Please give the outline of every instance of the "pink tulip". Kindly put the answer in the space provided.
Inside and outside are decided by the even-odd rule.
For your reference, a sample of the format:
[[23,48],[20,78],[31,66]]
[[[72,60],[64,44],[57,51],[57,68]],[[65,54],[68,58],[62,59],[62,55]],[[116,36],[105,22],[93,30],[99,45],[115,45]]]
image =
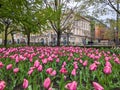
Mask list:
[[78,65],[76,64],[74,64],[74,69],[78,69]]
[[53,60],[53,59],[50,55],[48,58],[48,61],[52,62]]
[[36,68],[34,67],[30,67],[30,70],[34,70]]
[[83,65],[84,67],[87,66],[88,62],[87,60],[83,62]]
[[28,75],[31,75],[33,73],[33,69],[32,69],[28,71]]
[[93,82],[93,84],[94,90],[104,90],[104,89],[101,85],[96,82]]
[[42,65],[39,65],[37,69],[40,73],[41,72],[43,68],[42,69]]
[[94,59],[95,55],[93,53],[92,55],[91,53],[90,58]]
[[46,56],[43,54],[40,54],[42,55],[38,57],[41,59],[42,59]]
[[66,66],[66,62],[64,60],[63,65]]
[[47,90],[53,90],[51,87]]
[[64,74],[68,73],[67,72],[66,68],[61,68],[60,71],[60,73]]
[[120,64],[120,62],[119,58],[116,57],[114,60],[117,64]]
[[96,61],[93,62],[97,65],[100,65],[100,62]]
[[71,83],[67,83],[69,84],[65,85],[65,88],[69,90],[70,90]]
[[74,81],[70,83],[69,83],[66,85],[65,86],[66,89],[71,90],[77,90],[77,83],[78,82]]
[[83,62],[80,58],[79,62],[82,64]]
[[95,71],[97,69],[97,65],[94,63],[92,64],[91,64],[89,68],[91,71]]
[[97,60],[101,57],[99,56],[96,56],[94,57],[96,61]]
[[68,61],[72,60],[71,59],[71,57],[68,57]]
[[51,76],[55,76],[56,74],[56,70],[53,70],[50,74]]
[[25,59],[26,61],[26,57],[24,57],[21,55],[20,54],[19,59],[24,61]]
[[109,61],[111,59],[109,57],[105,57],[105,61]]
[[46,71],[46,73],[51,74],[53,70],[52,68],[48,68]]
[[0,67],[1,69],[4,65],[1,61],[0,63]]
[[47,59],[45,58],[46,59],[42,59],[42,63],[45,64],[47,64]]
[[27,57],[28,53],[26,51],[26,54],[25,52],[23,56],[26,57]]
[[43,85],[45,89],[48,89],[50,87],[51,81],[49,77],[45,79]]
[[33,57],[31,55],[29,58],[30,63],[31,62],[33,61]]
[[8,56],[12,59],[16,59],[16,55],[17,56],[19,55],[15,54],[10,56]]
[[76,76],[76,69],[73,69],[71,73],[73,76]]
[[60,59],[58,58],[57,57],[56,62],[59,63]]
[[37,67],[41,64],[40,63],[37,59],[34,63],[34,67],[38,68]]
[[103,72],[106,74],[111,74],[112,72],[111,67],[107,66],[105,66]]
[[105,66],[107,66],[112,67],[111,63],[108,61],[106,61]]
[[5,81],[0,81],[0,90],[4,90],[6,86],[6,85]]
[[16,68],[12,71],[15,73],[19,72],[19,68]]
[[73,53],[69,53],[71,54],[68,56],[73,57]]
[[19,61],[19,56],[17,55],[15,59],[15,61],[17,64],[20,60]]
[[24,79],[23,83],[23,87],[25,90],[28,86],[28,80],[26,79]]
[[28,52],[26,57],[28,58],[31,58],[31,56]]
[[6,69],[8,70],[12,69],[12,64],[8,64],[10,65],[7,65]]

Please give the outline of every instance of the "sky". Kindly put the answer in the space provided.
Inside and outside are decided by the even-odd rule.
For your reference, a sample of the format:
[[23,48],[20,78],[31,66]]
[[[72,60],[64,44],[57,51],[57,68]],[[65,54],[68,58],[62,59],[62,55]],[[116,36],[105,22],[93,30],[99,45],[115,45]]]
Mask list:
[[[106,15],[99,15],[99,17],[94,16],[93,13],[92,13],[94,8],[91,7],[87,10],[90,10],[88,12],[90,13],[87,13],[88,15],[93,16],[98,19],[102,21],[106,21],[108,19],[112,19],[116,20],[116,13],[111,7],[107,6],[104,6],[110,10],[110,12],[106,12]],[[71,2],[68,4],[70,7],[73,7],[77,4],[75,2]]]

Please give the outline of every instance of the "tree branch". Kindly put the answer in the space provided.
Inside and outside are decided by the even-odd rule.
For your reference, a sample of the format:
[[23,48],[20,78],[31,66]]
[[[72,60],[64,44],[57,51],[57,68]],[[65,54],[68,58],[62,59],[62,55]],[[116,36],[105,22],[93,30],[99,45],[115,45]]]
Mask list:
[[114,5],[112,4],[111,0],[108,0],[109,4],[108,5],[112,8],[119,14],[120,14],[120,11],[116,9]]
[[55,26],[52,22],[52,21],[49,20],[50,23],[53,29],[57,32],[57,28]]

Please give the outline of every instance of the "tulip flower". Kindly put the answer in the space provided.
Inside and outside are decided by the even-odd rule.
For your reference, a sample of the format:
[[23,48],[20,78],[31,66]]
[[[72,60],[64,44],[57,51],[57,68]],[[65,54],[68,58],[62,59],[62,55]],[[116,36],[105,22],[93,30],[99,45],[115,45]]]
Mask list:
[[0,67],[1,69],[4,65],[1,61],[0,63]]
[[67,73],[67,69],[62,67],[60,70],[60,73],[65,74]]
[[0,81],[0,90],[4,90],[6,86],[6,85],[5,81]]
[[43,85],[45,89],[49,89],[51,82],[51,81],[49,77],[45,79]]
[[24,61],[25,59],[26,61],[26,57],[24,57],[21,55],[20,54],[19,59]]
[[20,60],[19,61],[19,56],[17,55],[15,59],[15,61],[17,64]]
[[97,69],[97,65],[94,63],[92,64],[91,64],[89,68],[91,71],[95,71]]
[[100,62],[96,61],[93,62],[97,65],[100,65]]
[[55,76],[56,74],[56,70],[53,70],[50,74],[51,76]]
[[52,62],[53,60],[53,59],[50,55],[48,58],[48,61]]
[[112,67],[111,63],[108,61],[106,61],[105,66],[107,66]]
[[65,86],[66,89],[71,90],[77,90],[77,83],[78,82],[74,81],[70,83],[69,83],[66,85]]
[[68,58],[68,61],[72,60],[71,59],[70,55]]
[[24,79],[23,83],[23,87],[25,90],[28,86],[28,80],[26,79]]
[[59,63],[60,59],[58,58],[57,57],[56,62]]
[[38,57],[41,59],[42,59],[46,56],[43,54],[40,54],[42,55]]
[[80,58],[79,62],[82,64],[83,62]]
[[114,60],[114,62],[117,62],[115,63],[120,64],[120,62],[119,58],[116,57]]
[[42,59],[42,63],[45,64],[47,63],[47,59],[45,58],[46,59]]
[[34,67],[38,68],[37,67],[41,64],[40,63],[37,59],[34,63]]
[[19,72],[19,68],[14,68],[16,69],[13,69],[14,74],[15,73]]
[[34,67],[30,67],[30,70],[34,70],[36,68]]
[[47,90],[53,90],[51,87]]
[[33,57],[31,55],[29,58],[30,63],[31,62],[33,61]]
[[111,59],[109,57],[105,57],[105,61],[109,61]]
[[74,69],[78,69],[78,65],[76,64],[74,64]]
[[71,75],[76,76],[76,69],[73,69],[71,73]]
[[12,64],[8,64],[10,65],[7,65],[6,69],[9,70],[13,69],[12,68]]
[[96,82],[93,82],[93,84],[94,90],[104,90],[104,89],[101,85]]
[[87,66],[88,62],[87,60],[83,62],[83,65],[84,67]]
[[53,70],[52,68],[48,68],[46,71],[46,73],[51,74]]
[[111,74],[112,72],[111,67],[109,66],[105,66],[103,72],[106,74]]
[[34,70],[32,69],[28,71],[28,75],[31,75],[32,74]]
[[43,68],[42,65],[39,65],[37,69],[40,73],[41,72]]

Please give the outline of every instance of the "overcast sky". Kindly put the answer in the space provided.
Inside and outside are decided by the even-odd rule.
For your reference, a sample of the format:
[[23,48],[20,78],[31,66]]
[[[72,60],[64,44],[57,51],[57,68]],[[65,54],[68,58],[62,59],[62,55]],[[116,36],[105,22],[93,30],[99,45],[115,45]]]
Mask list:
[[[110,10],[112,11],[110,12],[106,12],[106,15],[100,15],[97,17],[96,18],[100,20],[105,21],[108,19],[116,19],[116,13],[111,7],[107,6],[104,6]],[[94,8],[90,7],[89,9],[89,13],[87,13],[87,14],[95,17],[92,12]],[[71,2],[68,4],[70,7],[73,7],[77,4],[75,2]]]

